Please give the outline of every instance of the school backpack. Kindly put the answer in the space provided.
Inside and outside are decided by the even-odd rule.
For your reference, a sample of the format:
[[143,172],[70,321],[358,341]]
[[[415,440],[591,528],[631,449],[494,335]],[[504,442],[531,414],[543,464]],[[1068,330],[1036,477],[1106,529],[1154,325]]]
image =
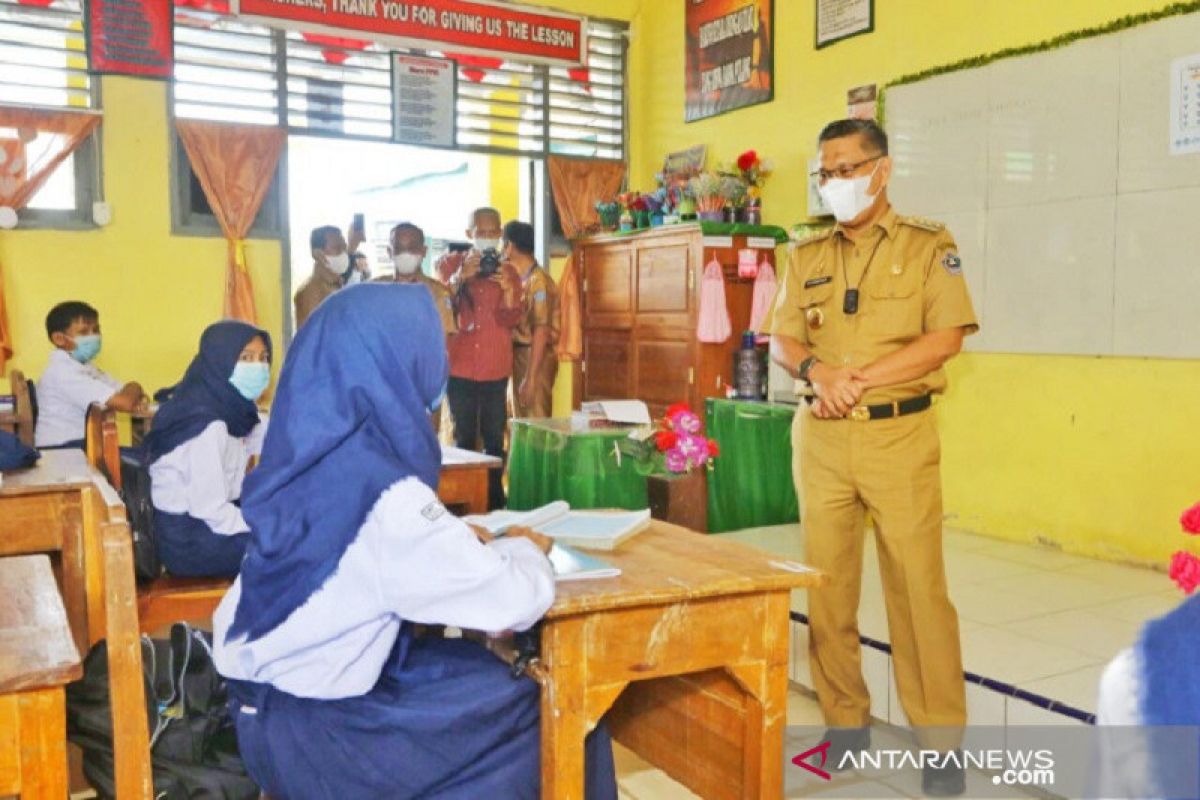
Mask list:
[[140,582],[150,581],[159,577],[163,570],[157,555],[154,532],[154,509],[151,496],[151,481],[146,453],[140,449],[122,449],[120,466],[122,487],[120,494],[125,506],[132,537],[135,577]]
[[[150,735],[153,782],[156,800],[256,800],[260,790],[247,774],[237,749],[234,726],[227,710],[227,687],[212,661],[211,636],[182,622],[173,624],[169,641],[141,637],[147,722]],[[115,799],[114,759],[106,641],[97,642],[84,661],[84,678],[67,686],[67,737],[83,750],[83,772],[101,799]]]

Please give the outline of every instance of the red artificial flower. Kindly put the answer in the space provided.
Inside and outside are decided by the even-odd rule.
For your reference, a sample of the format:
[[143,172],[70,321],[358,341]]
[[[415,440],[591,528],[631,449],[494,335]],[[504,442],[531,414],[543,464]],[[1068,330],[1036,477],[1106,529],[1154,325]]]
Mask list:
[[720,453],[719,443],[713,439],[707,439],[707,445],[708,453],[711,458],[719,457]]
[[1194,555],[1185,551],[1178,551],[1173,556],[1170,563],[1169,576],[1186,594],[1192,594],[1200,583],[1200,559]]
[[755,150],[748,150],[737,157],[737,162],[738,169],[744,172],[749,170],[757,164],[758,160],[758,156]]
[[666,409],[665,417],[668,421],[679,414],[689,412],[690,408],[687,403],[674,403]]
[[660,452],[664,452],[676,446],[678,442],[678,435],[672,431],[659,431],[656,435],[656,446]]
[[1183,531],[1192,534],[1200,534],[1200,503],[1197,503],[1183,513],[1180,518],[1180,521]]

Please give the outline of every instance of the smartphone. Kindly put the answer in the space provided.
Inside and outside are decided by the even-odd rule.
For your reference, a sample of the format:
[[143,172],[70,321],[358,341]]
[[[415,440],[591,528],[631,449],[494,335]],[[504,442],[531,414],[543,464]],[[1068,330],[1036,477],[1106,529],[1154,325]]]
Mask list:
[[357,213],[353,215],[352,226],[353,229],[361,233],[365,233],[365,218],[363,213]]

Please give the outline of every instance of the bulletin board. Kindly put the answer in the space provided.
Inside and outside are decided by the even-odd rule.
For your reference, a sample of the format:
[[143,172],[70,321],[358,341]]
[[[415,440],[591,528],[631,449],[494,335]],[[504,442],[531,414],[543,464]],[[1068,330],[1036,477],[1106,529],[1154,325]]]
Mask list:
[[895,163],[890,195],[898,210],[944,221],[956,239],[983,330],[968,340],[967,349],[991,352],[1200,358],[1200,147],[1189,147],[1179,128],[1200,120],[1200,109],[1180,107],[1180,93],[1188,65],[1200,62],[1200,11],[1191,10],[1027,53],[1011,55],[886,88],[884,115]]

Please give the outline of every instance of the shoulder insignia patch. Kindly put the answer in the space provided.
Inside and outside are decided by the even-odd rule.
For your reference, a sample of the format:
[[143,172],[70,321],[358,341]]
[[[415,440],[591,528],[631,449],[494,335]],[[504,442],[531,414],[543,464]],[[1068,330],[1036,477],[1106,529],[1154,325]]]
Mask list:
[[933,220],[921,217],[911,216],[899,216],[899,222],[928,231],[933,232],[937,232],[941,231],[946,227],[943,223]]
[[951,250],[946,252],[942,260],[942,265],[947,272],[952,275],[962,275],[962,263],[961,259],[956,252]]
[[546,290],[539,290],[534,295],[534,302],[542,302],[546,300]]
[[445,514],[446,510],[442,503],[438,501],[434,501],[423,508],[420,513],[424,517],[431,522],[435,521]]
[[797,238],[791,239],[789,243],[791,247],[796,248],[800,247],[827,239],[834,230],[830,227],[815,232],[811,232]]

